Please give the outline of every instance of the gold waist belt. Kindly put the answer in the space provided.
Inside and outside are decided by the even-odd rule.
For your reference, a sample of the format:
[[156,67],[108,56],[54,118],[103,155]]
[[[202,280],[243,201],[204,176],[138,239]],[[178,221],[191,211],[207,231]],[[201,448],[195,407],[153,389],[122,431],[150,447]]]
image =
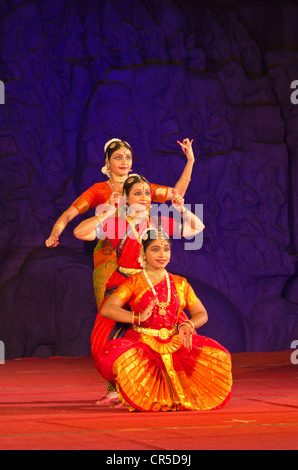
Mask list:
[[132,268],[127,268],[119,266],[118,269],[121,273],[131,275],[138,273],[142,271],[142,269]]
[[147,335],[152,336],[158,337],[163,340],[167,340],[169,337],[174,335],[177,331],[177,326],[175,325],[170,331],[166,328],[156,329],[147,328],[138,326],[134,324],[133,329],[140,333]]

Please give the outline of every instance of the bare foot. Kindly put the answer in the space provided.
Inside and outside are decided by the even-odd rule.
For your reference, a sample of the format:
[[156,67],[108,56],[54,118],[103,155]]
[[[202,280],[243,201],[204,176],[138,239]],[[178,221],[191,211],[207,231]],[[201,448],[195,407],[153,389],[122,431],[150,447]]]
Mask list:
[[111,391],[109,392],[98,400],[95,404],[98,405],[108,405],[114,403],[115,403],[120,400],[118,400],[118,396],[116,391]]

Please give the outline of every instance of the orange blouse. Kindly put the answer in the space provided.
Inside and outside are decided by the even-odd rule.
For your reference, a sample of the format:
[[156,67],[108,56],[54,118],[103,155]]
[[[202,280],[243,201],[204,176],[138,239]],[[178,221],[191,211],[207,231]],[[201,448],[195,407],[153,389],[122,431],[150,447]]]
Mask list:
[[[101,204],[104,204],[108,202],[113,191],[109,185],[107,181],[104,182],[96,183],[79,196],[72,204],[82,214],[90,208],[95,207]],[[169,187],[155,184],[150,184],[152,195],[151,199],[154,202],[164,203],[167,200]]]

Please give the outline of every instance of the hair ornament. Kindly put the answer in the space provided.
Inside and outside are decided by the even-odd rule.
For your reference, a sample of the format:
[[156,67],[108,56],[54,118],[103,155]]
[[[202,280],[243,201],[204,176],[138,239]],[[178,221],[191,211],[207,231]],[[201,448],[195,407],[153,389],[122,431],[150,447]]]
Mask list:
[[114,138],[110,140],[104,145],[104,152],[105,154],[109,146],[112,148],[116,145],[116,142],[121,142],[121,139],[115,138]]
[[157,229],[153,229],[150,227],[146,229],[145,229],[143,233],[141,234],[140,239],[142,241],[144,240],[145,241],[147,240],[149,236],[148,232],[151,230],[155,230]]
[[[129,175],[129,178],[133,178],[136,177],[141,178],[141,176],[139,174],[133,173]],[[131,182],[130,180],[129,183]]]
[[145,241],[148,240],[149,236],[149,232],[152,231],[154,232],[156,236],[154,239],[162,240],[166,240],[169,239],[168,235],[161,230],[158,229],[153,227],[148,227],[150,228],[145,229],[141,236],[140,237],[141,241]]

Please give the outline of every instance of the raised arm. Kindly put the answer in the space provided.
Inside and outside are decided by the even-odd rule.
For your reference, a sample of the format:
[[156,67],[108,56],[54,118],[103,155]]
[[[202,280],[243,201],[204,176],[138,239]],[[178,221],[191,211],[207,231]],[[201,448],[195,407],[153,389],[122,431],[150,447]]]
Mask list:
[[192,171],[195,160],[193,151],[192,146],[193,140],[190,141],[187,137],[183,142],[177,141],[177,142],[181,147],[183,151],[187,158],[187,162],[182,174],[176,184],[174,188],[169,188],[168,195],[168,200],[171,200],[173,197],[173,190],[176,189],[179,195],[183,197],[188,189],[189,183],[191,180]]

